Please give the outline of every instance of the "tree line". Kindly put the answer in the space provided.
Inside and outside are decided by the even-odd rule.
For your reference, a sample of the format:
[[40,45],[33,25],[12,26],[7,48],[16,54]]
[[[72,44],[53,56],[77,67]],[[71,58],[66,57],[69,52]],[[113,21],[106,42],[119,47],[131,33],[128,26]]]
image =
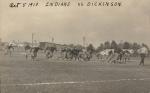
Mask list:
[[150,49],[147,44],[141,43],[143,44],[136,43],[138,42],[134,42],[132,43],[127,41],[118,43],[116,41],[112,40],[113,41],[106,41],[103,43],[102,43],[96,48],[91,44],[90,43],[87,47],[88,50],[93,50],[94,51],[95,50],[97,52],[104,51],[102,50],[109,49],[117,49],[115,50],[124,49],[131,49],[135,51],[135,53],[138,52],[138,49],[141,48],[142,44],[143,45],[149,50],[150,53]]

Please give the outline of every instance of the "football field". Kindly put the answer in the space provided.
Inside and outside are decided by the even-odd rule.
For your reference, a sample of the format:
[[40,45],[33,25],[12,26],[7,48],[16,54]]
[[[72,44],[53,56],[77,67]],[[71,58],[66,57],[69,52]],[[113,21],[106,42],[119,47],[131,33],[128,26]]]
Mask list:
[[128,62],[126,63],[128,64],[110,64],[104,63],[101,61],[94,61],[94,60],[86,62],[80,61],[68,61],[59,59],[49,59],[49,60],[42,56],[43,55],[38,56],[37,60],[33,62],[31,59],[26,60],[24,56],[20,54],[16,54],[11,57],[7,56],[8,55],[5,56],[1,54],[0,57],[0,81],[1,79],[0,85],[1,93],[150,93],[150,59],[146,58],[145,62],[145,66],[138,66],[140,58],[131,58],[132,61]]

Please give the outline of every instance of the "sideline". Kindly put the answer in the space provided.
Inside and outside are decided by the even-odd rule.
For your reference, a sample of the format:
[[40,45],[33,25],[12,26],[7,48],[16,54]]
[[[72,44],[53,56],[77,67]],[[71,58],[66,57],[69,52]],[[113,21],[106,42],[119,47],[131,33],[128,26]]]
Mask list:
[[68,84],[80,84],[93,83],[100,83],[111,82],[115,82],[128,81],[139,81],[150,80],[150,78],[142,78],[138,79],[125,79],[111,80],[107,80],[93,81],[72,81],[68,82],[70,81],[66,82],[51,82],[39,83],[35,83],[21,84],[1,84],[0,86],[34,86],[47,85],[55,85]]

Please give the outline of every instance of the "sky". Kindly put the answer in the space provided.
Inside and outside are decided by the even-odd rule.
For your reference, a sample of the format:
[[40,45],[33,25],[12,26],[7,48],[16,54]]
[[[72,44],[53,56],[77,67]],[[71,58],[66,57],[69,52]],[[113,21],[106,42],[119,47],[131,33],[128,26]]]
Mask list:
[[[49,41],[52,37],[54,38],[54,42],[58,43],[67,44],[83,44],[83,37],[86,37],[86,41],[87,43],[91,43],[97,46],[101,43],[108,40],[109,41],[114,40],[118,42],[123,41],[136,42],[141,43],[145,43],[150,46],[150,8],[149,3],[150,5],[150,0],[87,0],[90,1],[95,1],[99,2],[114,1],[122,2],[122,6],[118,7],[108,7],[104,6],[90,7],[83,6],[85,7],[78,7],[75,5],[73,5],[69,7],[43,7],[21,8],[23,7],[17,8],[10,8],[9,5],[10,2],[28,2],[32,0],[1,0],[0,1],[0,37],[1,37],[3,41],[5,41],[9,42],[13,40],[26,41],[31,41],[31,34],[34,33],[34,39],[38,41]],[[74,4],[75,4],[80,1],[86,2],[86,0],[67,0],[65,1],[69,1]],[[33,0],[34,3],[34,1],[38,1],[45,4],[46,0],[37,0]],[[59,1],[60,2],[65,0],[56,0]],[[47,0],[48,1],[52,1],[51,0]]]

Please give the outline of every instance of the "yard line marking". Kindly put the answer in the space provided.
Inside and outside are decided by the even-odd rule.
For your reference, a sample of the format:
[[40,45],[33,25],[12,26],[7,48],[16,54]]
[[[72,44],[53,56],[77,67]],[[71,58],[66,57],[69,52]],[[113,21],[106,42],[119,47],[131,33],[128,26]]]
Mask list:
[[150,78],[142,78],[138,79],[125,79],[111,80],[107,80],[93,81],[72,81],[68,82],[70,81],[66,82],[54,82],[40,83],[35,83],[21,84],[1,84],[0,86],[34,86],[47,85],[56,85],[69,84],[80,84],[93,83],[98,83],[111,82],[115,82],[128,81],[139,81],[150,80]]

